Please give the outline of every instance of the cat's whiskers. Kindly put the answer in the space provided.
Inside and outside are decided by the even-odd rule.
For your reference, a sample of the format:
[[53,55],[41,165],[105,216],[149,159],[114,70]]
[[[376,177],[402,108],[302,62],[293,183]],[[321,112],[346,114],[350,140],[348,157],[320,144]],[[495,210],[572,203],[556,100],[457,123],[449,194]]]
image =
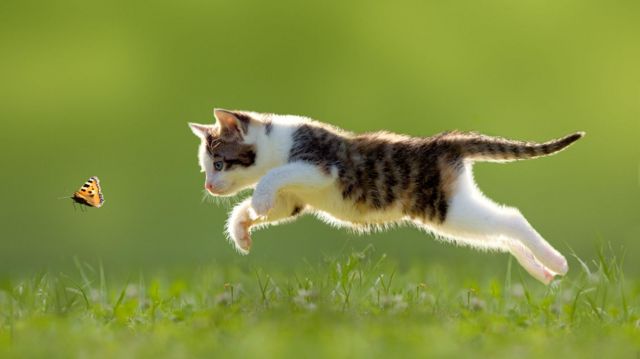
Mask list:
[[206,202],[215,204],[223,207],[227,209],[231,208],[233,204],[237,202],[240,199],[246,197],[246,194],[252,190],[243,190],[239,192],[232,196],[214,196],[210,194],[207,190],[203,190],[202,202]]

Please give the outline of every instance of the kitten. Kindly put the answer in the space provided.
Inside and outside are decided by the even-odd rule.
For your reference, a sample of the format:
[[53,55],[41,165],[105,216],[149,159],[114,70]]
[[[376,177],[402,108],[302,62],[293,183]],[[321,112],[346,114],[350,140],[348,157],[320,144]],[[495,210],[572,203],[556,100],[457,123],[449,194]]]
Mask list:
[[448,132],[425,138],[412,137],[385,132],[354,134],[308,118],[216,109],[214,115],[218,122],[214,125],[190,124],[191,129],[201,140],[199,159],[202,171],[206,173],[205,187],[213,196],[230,196],[243,189],[254,188],[253,196],[236,205],[227,222],[227,233],[240,253],[247,254],[251,246],[251,232],[255,229],[292,220],[305,213],[312,213],[332,225],[345,226],[363,232],[397,223],[409,223],[457,243],[483,249],[510,252],[529,274],[547,285],[556,275],[564,275],[568,270],[567,260],[537,233],[517,209],[496,204],[481,193],[473,180],[472,165],[475,161],[505,162],[547,156],[562,150],[585,135],[581,132],[544,143],[521,142],[472,133]]

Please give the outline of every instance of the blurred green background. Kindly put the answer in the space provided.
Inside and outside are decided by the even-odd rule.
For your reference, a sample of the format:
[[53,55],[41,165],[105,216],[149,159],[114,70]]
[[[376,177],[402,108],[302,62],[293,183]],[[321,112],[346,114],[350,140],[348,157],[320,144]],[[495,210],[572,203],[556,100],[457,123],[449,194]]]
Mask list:
[[[355,131],[387,130],[415,135],[427,135],[450,129],[470,130],[517,139],[546,141],[582,129],[588,136],[559,156],[504,165],[480,164],[475,167],[476,179],[489,198],[518,207],[543,236],[567,255],[571,247],[579,256],[592,259],[599,242],[627,248],[627,270],[638,276],[640,269],[633,265],[640,246],[640,1],[410,1],[388,2],[354,1],[165,1],[145,2],[29,1],[3,0],[0,4],[0,171],[0,271],[4,274],[70,267],[73,256],[123,271],[187,269],[211,263],[286,267],[371,243],[399,263],[441,263],[450,271],[463,270],[470,278],[481,273],[503,277],[507,255],[486,254],[438,243],[416,229],[406,228],[361,237],[328,227],[312,217],[254,233],[253,253],[247,257],[238,256],[222,235],[228,207],[203,201],[203,180],[196,159],[198,141],[187,128],[186,122],[212,122],[212,107],[305,115]],[[92,174],[101,177],[106,203],[102,209],[74,210],[70,200],[57,200],[72,193]]]

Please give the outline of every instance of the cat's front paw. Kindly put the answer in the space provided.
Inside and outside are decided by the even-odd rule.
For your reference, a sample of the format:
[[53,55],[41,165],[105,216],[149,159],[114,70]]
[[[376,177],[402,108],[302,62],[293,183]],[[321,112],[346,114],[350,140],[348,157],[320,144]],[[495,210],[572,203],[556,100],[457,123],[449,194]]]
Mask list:
[[250,230],[251,222],[248,220],[241,221],[237,222],[233,225],[234,226],[229,228],[229,232],[230,236],[234,243],[236,248],[240,253],[245,255],[250,253],[251,245],[252,243],[250,235]]
[[270,210],[274,207],[275,203],[275,198],[266,194],[260,195],[261,194],[256,195],[255,192],[252,198],[251,206],[257,216],[267,216]]
[[226,226],[227,236],[233,243],[238,252],[245,255],[249,253],[251,245],[250,229],[253,223],[248,211],[249,204],[248,201],[244,201],[244,202],[235,207],[228,220]]

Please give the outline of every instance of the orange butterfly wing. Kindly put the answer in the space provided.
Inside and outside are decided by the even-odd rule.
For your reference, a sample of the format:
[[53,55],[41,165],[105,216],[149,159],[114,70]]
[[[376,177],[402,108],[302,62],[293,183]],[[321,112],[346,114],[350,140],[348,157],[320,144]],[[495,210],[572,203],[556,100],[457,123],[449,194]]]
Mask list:
[[101,207],[104,202],[104,198],[101,189],[99,180],[97,177],[93,176],[77,191],[73,193],[72,199],[76,202],[85,205],[98,208]]

